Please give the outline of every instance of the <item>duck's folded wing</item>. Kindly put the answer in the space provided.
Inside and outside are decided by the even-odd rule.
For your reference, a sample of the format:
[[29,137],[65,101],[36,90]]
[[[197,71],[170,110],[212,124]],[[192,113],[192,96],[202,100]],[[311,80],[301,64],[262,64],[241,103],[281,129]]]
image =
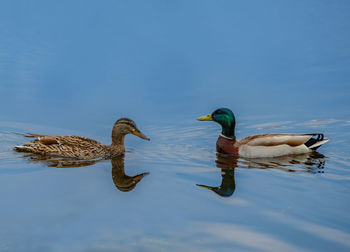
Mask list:
[[85,137],[79,136],[64,136],[60,137],[57,137],[58,141],[62,144],[71,145],[78,145],[81,147],[83,147],[85,145],[90,146],[90,145],[94,146],[98,146],[102,144],[101,143],[93,139]]
[[35,138],[35,141],[37,141],[41,143],[41,144],[48,145],[56,144],[61,145],[70,145],[74,146],[78,145],[82,147],[82,146],[87,145],[101,145],[98,141],[86,137],[76,136],[52,136],[37,134],[31,133],[27,133],[26,137],[31,137]]
[[286,144],[290,146],[298,146],[304,144],[312,138],[315,134],[262,134],[260,135],[255,135],[247,137],[243,139],[238,142],[239,145],[262,146],[276,146]]
[[36,140],[45,145],[60,144],[59,140],[58,142],[58,137],[54,136],[43,135],[32,133],[27,133],[26,137],[31,137],[36,138]]

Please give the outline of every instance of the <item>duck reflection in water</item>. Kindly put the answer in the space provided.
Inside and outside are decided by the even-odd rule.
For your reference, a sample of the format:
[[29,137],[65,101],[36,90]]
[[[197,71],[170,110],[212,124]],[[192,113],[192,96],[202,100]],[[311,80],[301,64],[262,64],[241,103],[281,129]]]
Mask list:
[[245,168],[272,169],[276,169],[287,172],[297,172],[320,173],[324,172],[325,159],[324,155],[316,152],[311,153],[296,155],[284,156],[272,158],[245,159],[236,157],[232,155],[228,155],[217,153],[216,160],[216,166],[221,169],[222,182],[220,186],[210,186],[199,184],[196,185],[210,190],[223,197],[229,197],[235,192],[236,186],[234,174],[236,168]]
[[217,153],[216,166],[221,169],[221,174],[222,178],[221,185],[218,187],[209,186],[200,184],[196,185],[213,191],[219,195],[223,197],[228,197],[232,195],[234,193],[235,189],[235,179],[234,175],[235,169],[237,166],[238,160],[239,159],[233,156],[224,155]]
[[145,176],[149,174],[148,172],[142,173],[135,176],[129,176],[125,174],[124,167],[124,158],[122,155],[121,157],[112,159],[111,161],[112,165],[112,175],[113,181],[115,185],[119,190],[124,192],[133,190],[136,186],[136,184],[140,182]]
[[[124,155],[121,155],[112,159],[111,158],[112,172],[112,177],[114,185],[121,191],[125,192],[133,190],[136,186],[145,176],[149,174],[148,172],[142,173],[134,176],[130,176],[126,175],[124,167]],[[25,157],[34,162],[40,162],[45,163],[45,165],[49,167],[64,168],[75,168],[93,165],[102,160],[74,160],[66,158],[56,158],[49,156],[40,155],[32,154],[26,154]]]

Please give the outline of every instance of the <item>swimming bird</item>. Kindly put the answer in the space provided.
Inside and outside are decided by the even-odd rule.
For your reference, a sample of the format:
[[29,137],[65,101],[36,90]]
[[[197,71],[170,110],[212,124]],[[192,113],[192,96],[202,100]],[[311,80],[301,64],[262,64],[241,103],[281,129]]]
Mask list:
[[105,145],[93,139],[80,136],[50,136],[31,133],[27,133],[26,137],[32,137],[36,139],[34,140],[22,145],[13,146],[16,151],[27,152],[43,155],[81,159],[85,160],[89,159],[104,158],[112,158],[122,154],[125,152],[124,139],[126,134],[132,134],[146,140],[150,140],[138,129],[134,121],[127,118],[121,118],[115,122],[112,131],[112,141],[111,145]]
[[234,155],[238,157],[253,158],[275,157],[294,154],[301,154],[308,153],[315,150],[328,141],[322,133],[302,134],[262,134],[249,136],[240,140],[236,140],[235,131],[235,125],[236,121],[233,112],[227,108],[220,108],[208,115],[202,116],[196,119],[202,121],[214,121],[220,124],[222,128],[222,131],[216,143],[216,148],[218,153],[229,154]]

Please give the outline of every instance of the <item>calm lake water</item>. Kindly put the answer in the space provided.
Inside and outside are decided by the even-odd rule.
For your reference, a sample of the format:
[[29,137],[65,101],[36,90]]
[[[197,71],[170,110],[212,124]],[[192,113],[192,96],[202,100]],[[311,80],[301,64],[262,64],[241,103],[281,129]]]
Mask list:
[[[0,220],[0,251],[350,251],[350,1],[345,1],[102,1],[60,1],[55,3],[44,1],[4,1],[0,2]],[[331,139],[314,154],[262,160],[251,160],[226,158],[215,155],[215,143],[220,131],[219,126],[213,123],[195,121],[197,117],[224,106],[231,108],[237,117],[237,138],[260,133],[307,133],[322,132]],[[57,135],[83,135],[109,144],[113,124],[119,117],[131,117],[151,141],[146,141],[127,135],[125,156],[114,160],[76,164],[53,160],[40,160],[13,151],[11,147],[29,140],[16,133],[30,132]],[[129,184],[131,176],[149,172],[136,186]]]

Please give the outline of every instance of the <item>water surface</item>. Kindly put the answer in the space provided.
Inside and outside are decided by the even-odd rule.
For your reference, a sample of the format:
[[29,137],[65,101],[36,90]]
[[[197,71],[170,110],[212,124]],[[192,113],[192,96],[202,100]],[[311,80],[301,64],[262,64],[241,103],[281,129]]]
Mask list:
[[[52,3],[45,1],[1,1],[0,6],[0,154],[0,251],[271,251],[348,251],[350,247],[350,157],[350,84],[350,35],[350,4],[346,1],[273,2],[179,1],[173,3],[161,1],[103,2],[83,1]],[[197,122],[195,118],[223,106],[231,108],[237,116],[237,138],[259,133],[305,133],[322,132],[331,140],[314,154],[273,159],[255,160],[225,158],[215,154],[215,142],[221,129],[213,123]],[[42,160],[14,152],[11,147],[29,140],[16,133],[29,132],[58,135],[84,135],[108,144],[113,124],[117,118],[129,116],[152,141],[148,142],[132,136],[126,136],[126,155],[118,159],[75,164],[65,160]],[[131,184],[132,177],[147,173],[137,183]]]

